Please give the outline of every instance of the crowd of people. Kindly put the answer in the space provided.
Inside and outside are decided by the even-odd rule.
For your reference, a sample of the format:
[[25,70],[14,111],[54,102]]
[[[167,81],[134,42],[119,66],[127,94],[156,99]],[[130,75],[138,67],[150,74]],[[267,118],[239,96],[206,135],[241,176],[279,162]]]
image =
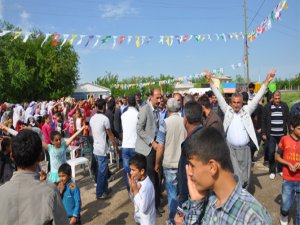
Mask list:
[[[72,181],[72,172],[66,158],[68,146],[78,146],[83,137],[92,144],[93,153],[90,160],[96,185],[96,200],[111,198],[112,190],[109,186],[109,180],[112,175],[108,161],[109,148],[113,148],[122,160],[124,172],[124,184],[135,208],[134,215],[135,223],[142,225],[156,225],[156,217],[161,217],[165,212],[161,203],[162,191],[166,189],[168,204],[168,218],[165,225],[214,224],[272,224],[272,219],[267,210],[247,191],[250,184],[251,168],[263,140],[264,161],[269,165],[269,177],[272,181],[278,173],[283,178],[280,217],[281,224],[287,224],[295,193],[299,202],[300,174],[300,103],[296,103],[289,112],[287,104],[282,101],[280,91],[274,92],[266,104],[262,105],[268,85],[274,78],[276,70],[271,70],[257,93],[254,92],[255,84],[249,83],[248,92],[235,92],[229,100],[224,98],[220,91],[215,85],[210,73],[206,72],[206,78],[212,90],[203,95],[163,94],[161,89],[153,89],[145,99],[138,93],[121,99],[112,97],[95,99],[91,96],[88,100],[76,101],[70,97],[57,100],[16,104],[2,103],[1,108],[1,119],[0,128],[2,132],[0,159],[0,198],[3,204],[0,214],[0,222],[6,224],[81,224],[80,212],[81,208],[80,188]],[[296,216],[296,224],[300,224],[300,207]],[[49,162],[44,169],[39,163],[44,160]],[[81,155],[80,148],[76,152],[76,157]]]

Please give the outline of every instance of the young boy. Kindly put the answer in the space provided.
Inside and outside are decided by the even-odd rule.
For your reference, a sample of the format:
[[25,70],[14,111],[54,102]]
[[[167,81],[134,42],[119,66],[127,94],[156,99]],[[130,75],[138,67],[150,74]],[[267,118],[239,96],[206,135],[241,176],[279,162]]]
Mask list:
[[253,225],[272,225],[272,219],[264,207],[249,193],[234,179],[233,170],[229,149],[223,136],[218,130],[212,127],[208,127],[198,131],[193,134],[186,144],[186,153],[189,163],[186,167],[188,181],[188,186],[190,198],[182,205],[183,213],[178,213],[175,217],[175,223],[188,225],[201,224],[208,224]]
[[74,224],[81,224],[80,219],[81,204],[80,189],[72,182],[71,177],[71,166],[66,163],[65,163],[60,166],[58,171],[60,182],[58,186],[59,186],[59,190],[62,198],[63,204],[66,210],[69,219],[69,223],[73,225]]
[[[299,204],[300,198],[300,170],[299,172],[300,166],[300,114],[291,116],[290,127],[292,133],[281,138],[276,155],[276,159],[279,163],[283,164],[283,173],[282,194],[282,198],[280,211],[281,213],[280,217],[280,221],[281,225],[288,225],[288,215],[291,208],[292,207],[295,194],[297,194],[297,201]],[[297,206],[297,210],[296,223],[294,224],[300,225],[300,210]]]
[[155,225],[156,223],[155,199],[155,194],[153,185],[150,179],[146,173],[147,164],[146,157],[140,154],[136,154],[136,155],[132,157],[129,161],[130,171],[130,177],[128,173],[128,180],[130,188],[130,197],[134,203],[135,211],[134,217],[137,224],[142,225]]

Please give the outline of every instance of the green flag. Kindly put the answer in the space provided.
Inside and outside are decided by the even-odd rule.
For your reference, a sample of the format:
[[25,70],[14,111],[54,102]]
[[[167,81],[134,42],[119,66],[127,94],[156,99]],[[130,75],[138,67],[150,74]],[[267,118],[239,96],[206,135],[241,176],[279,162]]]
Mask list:
[[269,89],[273,94],[276,90],[276,83],[270,83],[268,86]]

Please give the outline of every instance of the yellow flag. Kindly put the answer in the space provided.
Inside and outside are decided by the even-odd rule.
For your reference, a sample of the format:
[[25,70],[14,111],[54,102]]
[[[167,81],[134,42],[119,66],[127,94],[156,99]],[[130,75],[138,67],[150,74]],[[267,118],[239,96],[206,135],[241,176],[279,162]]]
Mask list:
[[18,38],[22,33],[22,31],[15,31],[14,34],[14,39],[13,37],[14,40]]
[[73,43],[73,42],[78,35],[76,34],[72,34],[72,36],[70,40],[69,39],[69,44],[72,45]]
[[136,47],[139,48],[140,46],[140,36],[135,36],[136,40]]
[[165,36],[166,40],[166,43],[169,47],[170,45],[170,36]]
[[283,8],[286,9],[288,9],[288,5],[286,3]]

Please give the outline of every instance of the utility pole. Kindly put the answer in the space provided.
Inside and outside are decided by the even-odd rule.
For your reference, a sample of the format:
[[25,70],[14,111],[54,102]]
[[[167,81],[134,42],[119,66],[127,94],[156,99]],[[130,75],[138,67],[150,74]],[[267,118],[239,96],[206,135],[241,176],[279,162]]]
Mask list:
[[245,58],[246,70],[247,84],[248,86],[250,82],[249,77],[249,70],[248,53],[248,43],[247,45],[248,37],[248,32],[247,23],[246,6],[246,0],[244,0],[244,26],[245,30],[244,45]]

